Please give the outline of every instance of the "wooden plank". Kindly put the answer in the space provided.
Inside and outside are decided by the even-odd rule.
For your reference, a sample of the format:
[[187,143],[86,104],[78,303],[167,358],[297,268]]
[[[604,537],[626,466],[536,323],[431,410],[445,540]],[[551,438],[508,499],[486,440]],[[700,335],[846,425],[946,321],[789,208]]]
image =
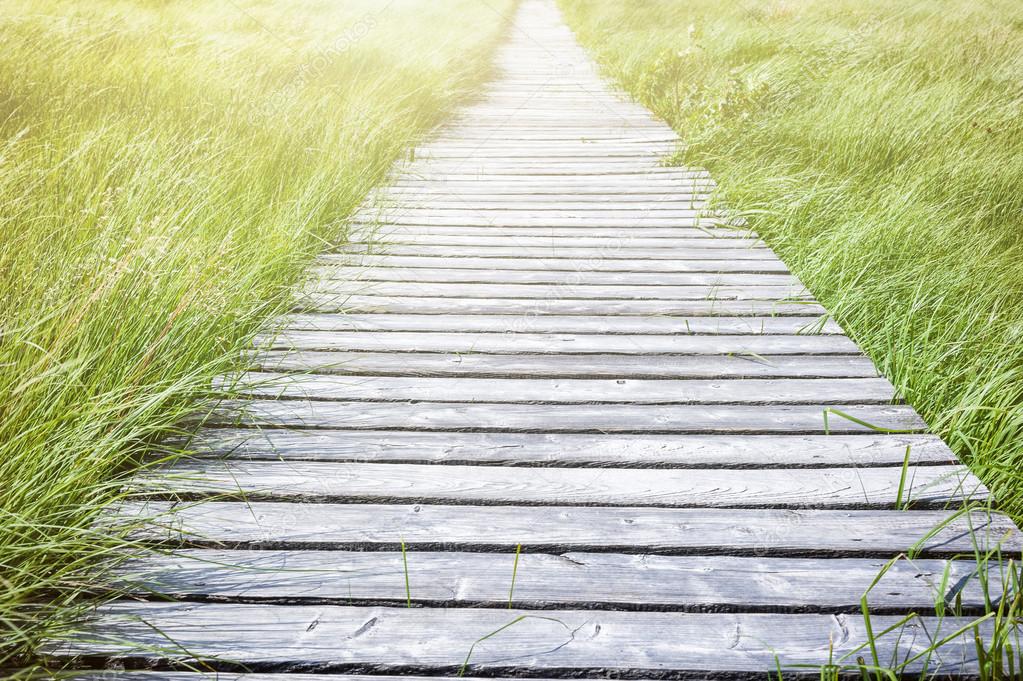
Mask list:
[[[722,335],[706,336],[684,335],[617,335],[534,333],[499,334],[485,333],[419,332],[375,332],[371,331],[331,332],[284,330],[274,335],[260,338],[257,346],[266,349],[301,349],[347,351],[369,351],[520,354],[601,354],[612,353],[629,355],[658,354],[694,354],[709,355],[742,354],[761,356],[814,354],[825,355],[859,354],[858,348],[847,337],[832,335],[771,335]],[[396,356],[395,361],[400,363],[403,359]]]
[[371,229],[350,233],[351,239],[397,239],[403,236],[442,236],[477,237],[481,236],[500,237],[539,237],[562,238],[578,236],[585,236],[619,240],[641,238],[657,239],[666,245],[676,238],[684,237],[692,241],[715,242],[730,239],[737,243],[752,235],[746,230],[661,227],[602,228],[598,227],[502,227],[480,226],[412,226],[382,225]]
[[267,351],[254,356],[251,362],[253,366],[278,371],[294,371],[352,375],[396,375],[445,376],[583,378],[644,378],[655,379],[678,378],[832,378],[877,376],[877,371],[870,359],[860,355],[831,356],[783,355],[763,356],[733,355],[729,356],[697,355],[686,356],[589,354],[585,355],[491,354],[425,353],[406,352],[397,357],[390,352]]
[[319,461],[521,466],[592,466],[681,468],[857,467],[902,466],[908,449],[911,465],[956,464],[956,457],[940,439],[932,435],[709,435],[623,435],[369,431],[365,432],[232,429],[202,429],[184,447],[190,456],[267,461]]
[[536,179],[524,177],[508,177],[496,183],[485,178],[451,177],[428,181],[409,176],[396,176],[387,186],[389,191],[428,195],[432,193],[453,193],[471,195],[472,191],[489,194],[509,194],[524,193],[532,195],[559,195],[570,194],[575,197],[598,196],[614,196],[616,200],[626,200],[625,196],[640,195],[652,195],[655,199],[684,197],[696,192],[711,192],[718,186],[709,178],[617,178],[613,180],[602,180],[598,178],[584,178],[577,180],[567,177]]
[[452,270],[445,268],[360,267],[342,266],[316,266],[310,271],[314,278],[321,280],[412,282],[424,283],[551,284],[562,286],[608,285],[645,286],[786,286],[793,287],[802,285],[793,275],[781,273],[762,274],[742,273],[681,273],[562,271],[550,270]]
[[638,506],[702,508],[897,508],[899,487],[904,485],[902,503],[922,508],[944,508],[971,500],[982,502],[989,496],[985,487],[962,465],[913,467],[905,477],[901,467],[806,469],[690,469],[558,468],[316,462],[291,461],[286,467],[274,461],[189,460],[142,473],[132,484],[138,494],[220,495],[257,500],[287,500],[316,502],[433,503],[565,506],[569,505]]
[[[405,193],[391,192],[375,194],[373,202],[358,216],[367,215],[375,218],[375,211],[400,210],[407,205],[444,214],[448,211],[501,212],[509,210],[543,211],[557,217],[563,213],[574,214],[584,211],[596,213],[600,210],[607,216],[625,215],[639,210],[656,215],[684,208],[696,208],[707,214],[702,206],[708,196],[704,194],[691,194],[657,198],[648,196],[642,204],[620,200],[613,195],[589,196],[590,201],[576,199],[569,194],[540,196],[524,195],[479,194],[462,197],[450,192],[423,196],[413,192]],[[645,230],[649,235],[661,233],[684,235],[699,236],[702,231],[680,228],[670,228],[659,230],[631,227],[630,230]],[[600,235],[613,228],[602,227],[586,233]],[[586,228],[568,228],[567,234],[583,234]],[[550,199],[563,196],[563,200]]]
[[[252,674],[218,671],[216,675],[216,681],[440,681],[451,677],[429,676],[391,676],[380,674],[365,676],[353,674]],[[202,672],[146,672],[113,670],[107,669],[100,672],[70,672],[67,678],[77,681],[210,681],[210,674]],[[464,681],[484,681],[479,677],[463,676]],[[487,681],[501,681],[492,677]]]
[[328,308],[344,308],[349,296],[372,296],[386,298],[424,298],[432,300],[531,300],[537,305],[549,300],[570,301],[645,301],[674,303],[684,301],[759,301],[783,303],[814,302],[811,294],[801,286],[689,286],[569,285],[472,283],[393,282],[381,281],[341,281],[328,279],[310,283],[304,290],[296,292],[295,305],[299,308],[321,309]]
[[524,379],[396,377],[352,377],[263,372],[246,372],[221,378],[215,384],[228,389],[234,394],[283,399],[366,401],[423,401],[462,403],[659,404],[888,404],[897,398],[894,389],[885,378],[685,380],[611,379]]
[[876,430],[924,432],[927,426],[911,407],[900,405],[883,406],[839,405],[833,408],[870,425],[866,426],[846,418],[831,416],[826,425],[824,406],[813,405],[733,406],[680,405],[668,406],[642,405],[620,405],[613,409],[598,405],[463,404],[421,403],[412,404],[388,403],[251,400],[247,401],[225,401],[211,416],[210,424],[236,425],[241,423],[272,427],[333,428],[359,430],[392,429],[425,430],[455,430],[490,432],[557,432],[750,433],[815,434],[872,432]]
[[295,295],[300,305],[307,299],[315,307],[336,299],[342,302],[349,295],[368,295],[390,297],[411,297],[476,299],[591,300],[595,299],[636,301],[643,300],[691,301],[748,300],[775,301],[813,300],[810,292],[801,285],[693,285],[689,286],[657,285],[633,285],[497,283],[428,282],[404,282],[325,279],[311,282]]
[[[110,521],[133,521],[137,539],[223,547],[379,550],[399,550],[402,540],[410,550],[488,550],[514,552],[519,544],[527,551],[606,551],[696,555],[819,556],[864,556],[890,558],[915,546],[925,555],[951,557],[1002,546],[1007,553],[1023,549],[1023,535],[1005,515],[976,511],[965,515],[951,510],[917,510],[898,512],[872,510],[639,508],[567,506],[488,506],[356,504],[300,504],[277,502],[209,502],[193,504],[151,501],[124,503]],[[154,518],[154,522],[139,524],[138,518]]]
[[789,316],[822,315],[827,313],[819,304],[803,301],[717,300],[684,301],[666,300],[559,299],[521,299],[509,298],[497,299],[426,297],[394,297],[363,295],[325,295],[318,297],[305,296],[294,311],[317,312],[431,314],[517,314],[525,317],[545,315],[624,315],[693,316],[740,316],[744,315]]
[[588,145],[555,143],[545,144],[541,143],[529,145],[482,145],[478,143],[464,143],[447,142],[438,144],[431,144],[415,147],[415,159],[435,159],[456,160],[480,157],[485,158],[594,158],[612,158],[645,159],[657,162],[660,157],[674,153],[678,147],[675,143],[610,144]]
[[[357,217],[352,221],[352,225],[370,225],[481,226],[495,228],[507,226],[562,227],[615,227],[623,229],[634,227],[701,227],[714,230],[723,219],[712,215],[685,215],[674,217],[662,213],[695,213],[699,211],[661,211],[657,212],[625,211],[620,216],[608,215],[601,217],[588,216],[582,211],[564,214],[538,216],[536,211],[521,211],[519,216],[515,211],[478,214],[440,214],[427,210],[416,213],[410,208],[403,207],[399,210],[394,209],[382,211],[382,215],[372,215],[365,218]],[[751,248],[762,247],[762,242],[742,239],[744,233],[729,229],[720,229],[722,239],[716,245],[723,248]],[[691,243],[681,239],[677,240],[676,248],[709,248],[716,243],[713,239],[704,239],[699,242]],[[635,248],[667,245],[646,243],[637,236]],[[605,239],[589,247],[607,247],[604,243]],[[735,240],[726,240],[729,236]]]
[[396,241],[402,238],[424,238],[455,237],[476,239],[481,237],[510,239],[527,238],[565,239],[575,237],[623,242],[644,239],[656,245],[678,245],[678,239],[684,239],[690,246],[699,247],[703,245],[726,246],[757,244],[748,231],[727,228],[651,227],[546,227],[524,226],[498,227],[487,225],[452,226],[408,225],[393,225],[381,224],[351,232],[348,237],[354,241]]
[[273,326],[302,330],[331,331],[407,331],[504,333],[513,332],[617,335],[622,334],[700,334],[723,335],[750,334],[779,335],[808,334],[838,335],[844,332],[833,320],[817,317],[692,317],[567,316],[475,315],[369,314],[327,314],[296,314],[282,318]]
[[605,206],[610,210],[624,210],[638,206],[653,212],[663,208],[700,207],[709,199],[711,193],[700,191],[679,191],[666,194],[651,191],[584,193],[567,192],[553,193],[514,187],[485,185],[481,183],[471,183],[457,189],[449,188],[408,188],[390,187],[378,190],[369,196],[369,206],[397,206],[406,202],[425,207],[434,207],[438,210],[456,209],[470,204],[476,210],[502,210],[517,206],[551,211],[555,216],[559,210],[585,210]]
[[[468,670],[474,673],[568,673],[599,668],[604,673],[647,675],[670,669],[680,673],[753,674],[781,665],[820,664],[853,652],[866,643],[865,621],[856,615],[679,613],[553,610],[519,620],[508,632],[480,642],[481,638],[510,624],[522,612],[503,609],[416,609],[376,607],[145,603],[124,601],[99,607],[88,631],[44,650],[49,656],[62,659],[114,655],[136,666],[172,658],[229,660],[252,669],[383,672],[408,671],[458,673],[469,654]],[[881,659],[910,657],[930,647],[934,632],[948,633],[965,624],[965,620],[920,618],[879,639],[877,646]],[[977,673],[973,633],[952,640],[943,647],[941,672]],[[897,624],[898,616],[876,616],[871,623],[876,632]],[[991,637],[991,627],[980,625],[979,637]],[[919,671],[920,661],[909,667]]]
[[520,161],[495,159],[489,160],[476,158],[462,161],[418,161],[402,170],[405,174],[420,178],[459,176],[485,176],[489,177],[516,176],[542,177],[573,176],[615,177],[625,175],[633,175],[644,177],[651,175],[662,175],[670,177],[696,177],[692,171],[661,167],[649,161],[634,161],[609,159],[596,163],[584,160],[564,159],[539,162],[524,158]]
[[[884,559],[827,559],[652,556],[574,552],[561,554],[525,553],[518,558],[498,553],[413,552],[405,557],[397,552],[287,551],[240,551],[200,549],[147,557],[122,566],[113,586],[131,595],[158,592],[178,599],[257,602],[261,601],[344,605],[359,604],[406,605],[406,574],[411,602],[430,607],[500,607],[508,604],[527,609],[574,608],[702,612],[860,612],[860,599],[869,589],[872,612],[932,611],[935,602],[960,600],[965,610],[975,612],[984,608],[984,592],[976,576],[977,562],[919,559],[898,561],[886,571]],[[998,574],[992,574],[991,592],[1001,593]],[[511,589],[513,561],[516,581]],[[884,571],[878,585],[872,583]]]
[[731,234],[721,238],[708,238],[704,236],[690,239],[686,238],[644,237],[630,235],[610,237],[587,237],[499,234],[496,227],[493,234],[477,235],[417,234],[388,229],[388,225],[377,230],[352,234],[351,244],[370,243],[389,248],[392,244],[426,246],[447,245],[451,246],[514,247],[548,248],[552,249],[579,248],[605,249],[612,253],[624,249],[660,249],[671,252],[683,252],[719,249],[731,251],[735,249],[766,249],[762,242]]
[[471,257],[451,258],[443,256],[400,256],[384,254],[325,254],[318,258],[319,262],[326,265],[338,264],[383,267],[422,267],[460,269],[508,270],[512,269],[575,272],[634,272],[657,273],[693,272],[712,273],[788,273],[788,269],[780,260],[760,260],[754,261],[729,259],[681,260],[672,261],[668,260],[607,259],[603,258],[578,261],[559,258],[477,258]]
[[604,248],[594,247],[540,246],[468,246],[388,244],[384,246],[368,247],[363,244],[346,244],[339,251],[346,253],[380,252],[384,247],[389,255],[439,255],[451,259],[462,257],[480,258],[488,256],[504,258],[510,257],[560,259],[571,259],[578,266],[579,261],[617,259],[686,260],[708,260],[723,259],[775,261],[777,257],[767,248],[726,247],[684,248],[649,248],[625,246]]

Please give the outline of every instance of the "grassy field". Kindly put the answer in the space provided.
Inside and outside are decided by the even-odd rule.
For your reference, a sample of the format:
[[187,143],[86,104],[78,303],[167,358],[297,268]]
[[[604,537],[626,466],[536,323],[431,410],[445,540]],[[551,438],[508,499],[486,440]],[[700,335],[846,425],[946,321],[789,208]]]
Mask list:
[[884,0],[774,0],[769,2],[696,0],[560,0],[570,23],[612,77],[679,131],[686,144],[677,161],[710,168],[727,206],[745,215],[940,434],[944,436],[1017,518],[1023,516],[1023,79],[1023,5],[1009,0],[895,3]]
[[[233,366],[259,324],[286,307],[287,291],[316,252],[343,237],[343,219],[409,143],[431,126],[479,77],[510,1],[241,0],[234,2],[127,0],[0,0],[0,393],[0,670],[57,622],[82,591],[82,570],[99,564],[112,542],[89,531],[91,520],[118,495],[116,474],[141,457],[203,392],[212,376]],[[28,602],[51,604],[46,609],[25,611]]]

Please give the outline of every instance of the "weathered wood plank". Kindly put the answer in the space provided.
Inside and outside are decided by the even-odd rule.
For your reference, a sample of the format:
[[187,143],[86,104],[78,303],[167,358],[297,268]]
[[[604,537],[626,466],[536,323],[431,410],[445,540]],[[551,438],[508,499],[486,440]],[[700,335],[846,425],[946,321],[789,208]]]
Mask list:
[[585,271],[572,272],[544,270],[455,270],[444,268],[357,267],[351,266],[319,266],[311,270],[313,278],[323,280],[414,282],[423,283],[552,284],[561,286],[608,285],[645,286],[779,286],[800,287],[800,282],[790,274],[702,273],[599,272]]
[[1002,546],[1006,552],[1023,550],[1023,535],[1006,516],[996,513],[919,510],[908,511],[787,509],[729,509],[504,506],[349,504],[298,504],[279,502],[209,502],[190,504],[151,501],[123,503],[117,516],[137,524],[138,518],[154,518],[154,522],[138,526],[135,535],[140,540],[185,542],[213,546],[236,547],[380,550],[398,550],[403,540],[410,550],[479,550],[514,551],[520,543],[524,550],[561,552],[573,550],[712,555],[803,556],[867,556],[889,558],[916,546],[924,555],[951,557]]
[[349,295],[372,295],[376,296],[475,299],[525,299],[542,300],[555,298],[561,300],[626,300],[630,301],[651,300],[681,301],[752,300],[775,301],[812,300],[812,294],[801,285],[634,285],[499,283],[426,282],[404,282],[325,279],[311,282],[295,296],[300,304],[309,299],[311,306],[319,306],[337,297],[342,302]]
[[578,248],[605,249],[612,252],[622,249],[663,249],[667,251],[687,252],[720,249],[730,251],[734,249],[764,249],[763,243],[730,235],[724,238],[708,238],[702,237],[693,239],[627,236],[619,237],[575,237],[498,235],[467,236],[461,235],[419,235],[389,231],[385,225],[376,234],[355,234],[350,242],[352,249],[361,244],[373,244],[388,248],[393,244],[397,246],[412,245],[434,246],[443,245],[457,247],[469,246],[496,247],[549,248],[553,249]]
[[[217,681],[440,681],[451,677],[429,676],[391,676],[379,674],[368,676],[353,674],[253,674],[218,671],[215,677]],[[112,670],[108,669],[100,672],[72,672],[66,677],[75,681],[210,681],[211,677],[210,673],[196,672],[147,672]],[[479,677],[463,676],[464,681],[484,681]],[[489,677],[488,681],[503,681],[494,677]]]
[[190,456],[269,461],[328,461],[519,466],[590,466],[676,468],[866,467],[903,465],[908,449],[910,465],[956,464],[956,457],[940,439],[932,435],[737,435],[733,436],[669,435],[622,435],[368,431],[215,429],[202,429],[185,445]]
[[[561,554],[523,553],[517,560],[507,554],[483,553],[414,552],[405,556],[394,552],[283,551],[235,551],[199,549],[146,557],[121,567],[114,587],[141,595],[156,592],[179,598],[349,605],[355,603],[405,605],[407,574],[413,603],[435,607],[500,607],[510,602],[517,608],[531,609],[566,608],[732,612],[784,611],[791,612],[860,612],[860,599],[869,589],[872,612],[931,611],[935,602],[959,600],[968,612],[984,608],[984,592],[976,578],[977,562],[918,559],[897,561],[872,589],[872,584],[888,563],[882,559],[825,559],[650,556],[575,552]],[[998,574],[993,576],[992,592],[1000,593]],[[514,589],[510,584],[515,563]]]
[[[422,331],[445,332],[487,332],[496,333],[515,332],[619,335],[624,334],[688,335],[695,334],[731,335],[742,334],[789,335],[834,335],[843,333],[841,327],[831,319],[814,317],[698,317],[688,318],[666,317],[592,316],[453,315],[392,314],[294,314],[280,319],[275,326],[304,330],[329,331]],[[472,272],[467,272],[469,278],[475,276]]]
[[227,388],[236,395],[292,399],[366,401],[421,401],[467,403],[519,403],[686,404],[885,404],[897,399],[894,389],[885,378],[685,380],[615,379],[523,379],[396,377],[352,377],[263,372],[247,372],[218,379],[217,386]]
[[631,355],[674,354],[695,354],[718,355],[730,354],[765,355],[801,355],[805,354],[836,355],[860,354],[854,343],[844,336],[832,335],[721,335],[707,336],[685,335],[617,335],[534,333],[526,332],[509,334],[440,332],[331,332],[284,330],[274,336],[261,338],[258,342],[259,347],[266,349],[310,349],[314,350],[526,354],[600,354],[611,353]]
[[251,400],[247,401],[225,401],[211,417],[211,423],[230,425],[242,423],[273,427],[372,429],[451,430],[491,432],[545,432],[770,433],[815,434],[872,432],[877,429],[919,432],[926,431],[926,425],[911,407],[902,405],[884,406],[840,405],[832,408],[870,425],[832,415],[825,424],[828,412],[819,405],[783,405],[761,406],[733,405],[619,405],[612,409],[599,405],[460,404],[430,403],[388,403]]
[[492,354],[422,353],[406,352],[397,357],[391,352],[265,351],[253,357],[251,365],[269,370],[361,375],[386,375],[457,376],[579,378],[644,378],[655,379],[678,378],[811,378],[874,377],[879,373],[866,356],[805,356],[693,355],[689,356],[588,354],[584,355]]
[[596,237],[623,240],[629,240],[639,237],[658,239],[658,243],[667,245],[672,240],[683,237],[697,243],[717,242],[728,239],[738,241],[750,236],[749,231],[723,228],[657,227],[547,227],[524,226],[498,227],[486,225],[452,226],[393,225],[378,225],[368,230],[350,233],[352,238],[369,240],[386,238],[397,239],[403,235],[422,236],[481,236],[513,238],[520,237]]
[[432,297],[394,297],[363,295],[325,295],[315,298],[307,296],[294,307],[295,311],[318,312],[429,314],[517,314],[525,317],[551,314],[558,315],[599,315],[723,316],[759,315],[770,316],[801,316],[826,314],[826,310],[819,304],[803,301],[717,300],[684,301],[662,300],[566,299],[505,298],[499,299]]
[[[460,225],[422,225],[391,223],[391,214],[385,212],[375,218],[367,214],[366,219],[352,225],[355,229],[349,232],[349,239],[354,242],[400,243],[404,237],[415,240],[436,239],[460,239],[455,245],[488,245],[480,238],[511,240],[522,245],[530,245],[538,239],[545,239],[540,245],[555,243],[568,244],[565,239],[574,238],[584,239],[577,244],[601,247],[625,243],[648,246],[715,246],[723,244],[729,246],[758,244],[757,240],[747,230],[703,224],[699,227],[648,225],[639,222],[633,227],[620,226],[604,227],[529,225],[489,225],[488,212],[467,208],[463,211],[478,216],[480,224]],[[430,211],[435,217],[441,211]]]
[[[413,226],[478,226],[494,228],[509,227],[536,227],[545,228],[568,227],[607,227],[627,230],[634,227],[701,228],[712,230],[711,235],[718,233],[723,237],[735,237],[730,240],[703,239],[692,243],[680,238],[675,244],[645,242],[638,238],[628,240],[635,243],[635,248],[666,247],[670,245],[680,249],[720,247],[725,248],[752,248],[762,246],[762,242],[742,239],[744,234],[734,229],[727,229],[727,222],[722,218],[711,215],[699,215],[700,211],[622,211],[621,215],[590,216],[583,211],[537,215],[538,211],[502,211],[476,213],[467,209],[454,215],[452,211],[442,214],[425,209],[420,211],[405,206],[401,208],[371,211],[362,217],[353,220],[350,225],[371,227],[396,225]],[[607,248],[618,244],[618,239],[607,245],[606,240],[590,247]],[[666,212],[683,214],[679,216],[662,215]],[[482,242],[469,245],[487,245]]]
[[787,268],[778,260],[761,260],[751,261],[716,259],[686,261],[619,259],[592,259],[581,261],[557,258],[486,258],[468,257],[450,258],[443,256],[400,256],[389,254],[324,254],[317,260],[325,265],[338,264],[385,267],[444,267],[452,269],[515,270],[539,270],[573,272],[635,272],[658,273],[688,272],[707,273],[788,273]]
[[[468,669],[474,672],[558,672],[599,669],[607,673],[656,674],[668,669],[680,673],[761,673],[778,665],[821,664],[854,651],[866,642],[865,623],[856,615],[647,613],[556,610],[518,620],[508,632],[480,642],[480,638],[510,624],[521,612],[504,609],[417,609],[374,607],[140,603],[122,602],[100,607],[89,633],[47,648],[47,654],[61,658],[109,655],[143,661],[189,658],[226,660],[255,669],[383,672],[405,670],[457,673],[470,655]],[[921,618],[878,640],[881,659],[910,657],[928,648],[935,631],[955,631],[963,622]],[[942,672],[977,670],[972,634],[952,640],[942,652]],[[872,623],[876,632],[896,624],[897,616],[876,616]],[[981,626],[980,636],[991,636],[990,627]]]
[[144,473],[134,481],[135,491],[148,494],[223,495],[252,499],[333,502],[349,501],[395,503],[407,502],[521,505],[577,505],[712,508],[894,508],[899,504],[898,490],[904,485],[902,503],[924,508],[942,508],[969,500],[985,501],[988,490],[962,466],[928,466],[911,469],[906,477],[901,467],[870,468],[721,470],[715,469],[510,468],[444,465],[302,462],[231,461],[205,460],[182,461],[164,469]]
[[[632,247],[628,244],[604,248],[596,247],[542,246],[466,246],[386,244],[386,252],[391,255],[440,255],[450,259],[461,257],[479,258],[484,257],[562,258],[575,261],[593,259],[705,260],[726,259],[749,260],[775,260],[776,256],[768,249],[739,247],[691,248],[680,249]],[[340,252],[351,254],[380,251],[383,246],[352,243],[341,247]]]

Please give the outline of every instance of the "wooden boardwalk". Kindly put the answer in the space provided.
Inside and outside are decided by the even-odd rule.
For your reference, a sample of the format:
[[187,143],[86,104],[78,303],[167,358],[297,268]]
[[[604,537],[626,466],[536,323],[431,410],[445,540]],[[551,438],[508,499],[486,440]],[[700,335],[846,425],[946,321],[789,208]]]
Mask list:
[[[987,492],[925,425],[757,235],[725,226],[702,208],[713,181],[702,170],[661,166],[678,141],[672,130],[604,84],[549,0],[525,0],[496,59],[497,77],[356,215],[352,244],[320,260],[293,316],[262,338],[258,366],[234,385],[238,392],[196,436],[196,456],[141,481],[152,499],[125,512],[165,514],[149,534],[174,550],[131,564],[124,574],[129,596],[99,610],[92,637],[53,645],[52,653],[97,668],[115,662],[165,678],[175,666],[235,672],[455,675],[467,661],[470,676],[760,678],[777,664],[821,664],[865,642],[859,599],[887,559],[923,540],[921,558],[899,563],[870,595],[876,632],[911,610],[932,615],[948,557],[973,550],[969,524],[982,544],[1014,531],[1006,517],[974,513],[923,539],[968,497],[984,500]],[[929,616],[879,641],[883,660],[921,650],[940,628]],[[983,603],[968,560],[956,560],[948,580],[971,613]],[[952,643],[940,658],[949,673],[974,666],[973,643]],[[900,433],[879,434],[859,421]]]

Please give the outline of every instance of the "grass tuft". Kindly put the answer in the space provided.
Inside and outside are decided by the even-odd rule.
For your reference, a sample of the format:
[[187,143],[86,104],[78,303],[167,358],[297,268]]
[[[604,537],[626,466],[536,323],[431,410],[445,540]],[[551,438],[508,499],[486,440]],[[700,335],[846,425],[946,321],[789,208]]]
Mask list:
[[767,3],[653,0],[560,0],[569,22],[614,79],[677,129],[684,142],[675,162],[709,168],[719,185],[718,201],[736,212],[770,244],[933,427],[975,471],[1016,519],[1023,517],[1023,191],[1023,92],[1018,75],[1023,67],[1023,5],[1007,0],[890,3],[884,0],[778,0]]
[[238,368],[255,332],[288,307],[289,292],[316,253],[345,239],[345,219],[394,161],[483,76],[484,56],[501,29],[511,1],[481,2],[274,0],[139,2],[124,0],[0,0],[0,351],[0,668],[28,664],[39,638],[63,626],[123,537],[97,533],[93,526],[123,494],[119,481],[140,461],[174,454],[158,444],[209,392],[211,378]]

